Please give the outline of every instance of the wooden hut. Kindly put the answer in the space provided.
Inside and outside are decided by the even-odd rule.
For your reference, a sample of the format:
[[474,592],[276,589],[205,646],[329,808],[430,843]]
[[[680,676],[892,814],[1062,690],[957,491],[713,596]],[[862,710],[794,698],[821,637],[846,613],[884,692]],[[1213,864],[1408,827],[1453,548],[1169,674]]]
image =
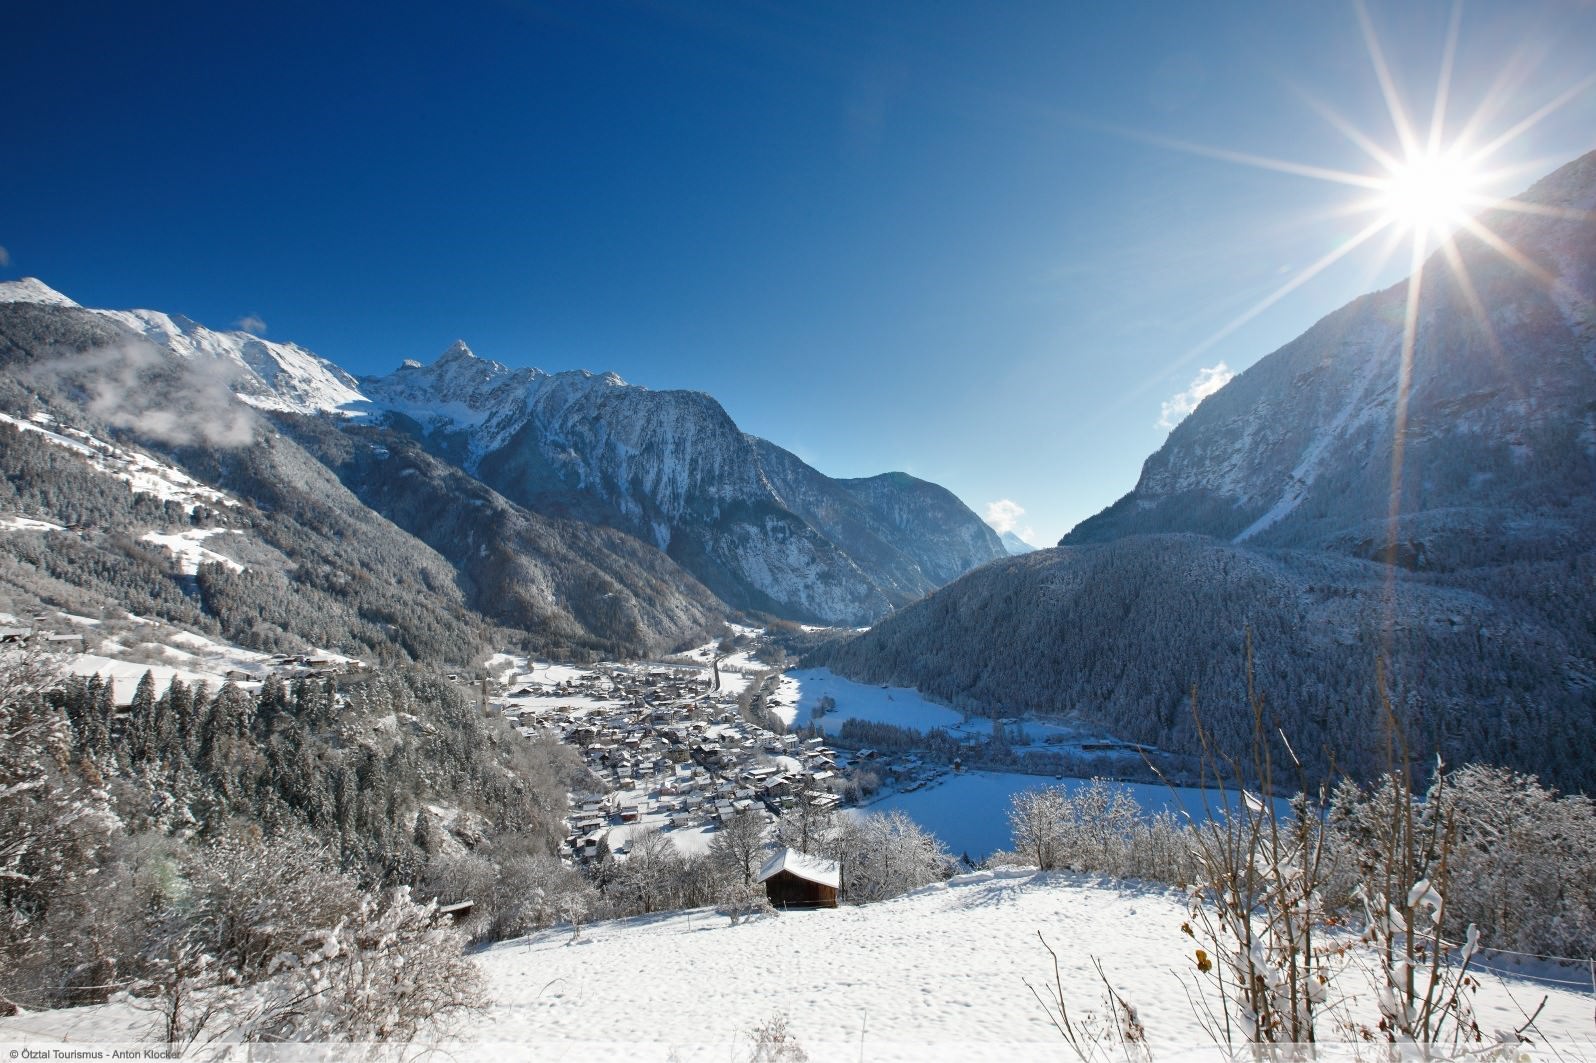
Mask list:
[[785,847],[767,861],[756,880],[765,886],[768,900],[777,909],[802,908],[837,908],[840,889],[840,868],[837,862],[816,857]]
[[464,923],[471,915],[474,907],[474,902],[468,899],[454,904],[439,906],[436,911],[438,916],[450,920],[452,924],[457,925]]

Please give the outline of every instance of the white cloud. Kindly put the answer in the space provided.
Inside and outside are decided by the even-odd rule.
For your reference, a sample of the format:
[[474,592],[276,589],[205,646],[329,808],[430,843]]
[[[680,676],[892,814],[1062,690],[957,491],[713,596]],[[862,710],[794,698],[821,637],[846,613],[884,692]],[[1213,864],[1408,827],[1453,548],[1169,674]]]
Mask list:
[[267,324],[261,317],[255,314],[248,314],[234,322],[235,328],[257,335],[264,335],[267,330]]
[[173,445],[189,445],[200,442],[222,447],[246,446],[253,442],[258,419],[251,408],[236,400],[230,388],[235,370],[220,360],[168,358],[142,337],[126,343],[84,352],[71,352],[35,363],[25,374],[29,383],[39,390],[64,391],[82,399],[87,410],[98,420]]
[[1202,401],[1225,386],[1235,375],[1223,361],[1213,366],[1200,369],[1188,388],[1163,402],[1158,427],[1169,431],[1198,407]]
[[999,534],[1013,530],[1020,516],[1025,513],[1025,509],[1009,499],[1001,499],[987,504],[984,519]]
[[4,246],[0,246],[0,267],[5,267],[11,265],[11,257],[9,252]]

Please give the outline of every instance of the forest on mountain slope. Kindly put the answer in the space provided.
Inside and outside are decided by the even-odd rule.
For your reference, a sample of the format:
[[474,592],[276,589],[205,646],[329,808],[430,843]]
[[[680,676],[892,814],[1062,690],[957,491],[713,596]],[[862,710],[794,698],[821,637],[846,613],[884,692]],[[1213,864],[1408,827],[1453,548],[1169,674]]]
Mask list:
[[1310,551],[1259,550],[1192,535],[1163,535],[1042,551],[986,566],[869,630],[810,649],[803,660],[862,680],[910,685],[951,705],[995,716],[1031,713],[1071,720],[1175,753],[1200,753],[1192,704],[1225,751],[1244,750],[1252,732],[1247,697],[1248,662],[1272,720],[1312,772],[1337,770],[1368,778],[1385,766],[1383,698],[1389,698],[1420,760],[1437,754],[1450,764],[1480,761],[1514,767],[1564,789],[1596,789],[1596,767],[1584,752],[1596,746],[1596,608],[1588,589],[1596,583],[1596,554],[1471,569],[1466,585],[1380,564]]

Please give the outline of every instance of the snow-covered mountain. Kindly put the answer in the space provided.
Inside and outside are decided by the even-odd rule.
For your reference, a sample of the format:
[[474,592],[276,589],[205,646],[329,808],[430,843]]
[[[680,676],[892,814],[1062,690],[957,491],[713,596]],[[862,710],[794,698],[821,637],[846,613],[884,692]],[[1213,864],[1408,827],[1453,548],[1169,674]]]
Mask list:
[[0,303],[30,303],[39,305],[77,308],[79,304],[35,278],[27,277],[11,281],[0,281]]
[[[264,409],[306,413],[351,409],[364,400],[353,377],[332,363],[293,343],[275,343],[241,330],[214,331],[187,318],[151,310],[118,310],[94,309],[88,311],[125,327],[128,331],[181,358],[202,363],[209,370],[223,373],[230,389],[248,404]],[[79,304],[33,277],[0,283],[0,303],[31,303],[46,306],[77,308]]]
[[1596,785],[1596,768],[1581,751],[1596,743],[1596,628],[1590,621],[1596,555],[1596,157],[1593,152],[1540,181],[1522,197],[1523,210],[1497,209],[1481,218],[1496,240],[1458,236],[1459,275],[1444,252],[1426,263],[1410,363],[1404,368],[1404,317],[1411,281],[1355,300],[1240,375],[1198,407],[1148,460],[1132,492],[1071,531],[1057,548],[984,566],[851,640],[823,649],[816,660],[856,679],[904,685],[993,716],[1019,710],[1063,714],[1166,749],[1197,752],[1189,703],[1195,688],[1217,734],[1239,753],[1250,735],[1245,678],[1248,664],[1303,761],[1321,769],[1381,771],[1378,706],[1389,696],[1398,707],[1415,755],[1496,762],[1583,790]]
[[387,423],[407,427],[437,455],[457,463],[506,496],[534,510],[616,526],[665,551],[731,604],[807,621],[840,624],[866,623],[1002,553],[996,538],[970,510],[944,489],[899,473],[850,482],[829,479],[774,444],[743,434],[715,399],[700,392],[652,390],[627,384],[615,375],[514,369],[477,357],[461,342],[429,366],[408,362],[390,376],[362,379],[362,391]]
[[[830,480],[772,444],[744,435],[708,394],[634,388],[613,374],[510,369],[457,344],[430,366],[408,361],[395,374],[358,381],[335,364],[295,344],[270,341],[243,331],[214,331],[186,318],[150,310],[88,310],[35,278],[0,283],[0,350],[13,371],[17,418],[26,421],[44,394],[70,400],[91,422],[172,445],[236,448],[260,441],[262,415],[300,415],[289,432],[367,501],[381,497],[384,516],[409,514],[419,482],[468,498],[484,490],[496,500],[478,515],[514,511],[503,540],[479,528],[467,533],[454,518],[399,524],[449,555],[516,618],[532,622],[544,609],[520,607],[568,578],[524,572],[523,547],[546,562],[576,546],[597,553],[600,567],[640,594],[614,616],[553,625],[578,643],[596,631],[646,642],[702,627],[706,585],[730,609],[753,609],[803,621],[855,624],[872,620],[1002,553],[996,539],[960,501],[938,486],[896,473],[852,482]],[[370,436],[353,454],[406,450],[385,437],[400,433],[420,443],[433,467],[395,492],[384,471],[421,472],[413,462],[354,460],[327,440],[327,433]],[[572,593],[557,610],[587,610],[586,591]],[[492,573],[480,570],[483,557],[499,558]],[[604,581],[576,580],[594,593]],[[437,540],[442,526],[462,533]],[[476,552],[454,557],[468,540]]]
[[[1146,462],[1136,488],[1110,508],[1071,531],[1062,542],[1075,545],[1148,531],[1193,531],[1262,544],[1327,545],[1357,553],[1381,548],[1394,502],[1400,516],[1399,555],[1420,566],[1455,565],[1487,529],[1496,534],[1538,509],[1560,524],[1568,504],[1589,502],[1596,454],[1596,219],[1596,152],[1541,180],[1518,199],[1528,211],[1498,208],[1480,219],[1498,237],[1488,241],[1465,229],[1457,238],[1458,271],[1440,251],[1427,262],[1421,281],[1409,281],[1352,302],[1237,377],[1199,406]],[[1421,284],[1417,334],[1408,366],[1403,365],[1405,308],[1414,283]]]
[[1011,531],[1000,534],[1000,541],[1009,557],[1032,552],[1038,549]]

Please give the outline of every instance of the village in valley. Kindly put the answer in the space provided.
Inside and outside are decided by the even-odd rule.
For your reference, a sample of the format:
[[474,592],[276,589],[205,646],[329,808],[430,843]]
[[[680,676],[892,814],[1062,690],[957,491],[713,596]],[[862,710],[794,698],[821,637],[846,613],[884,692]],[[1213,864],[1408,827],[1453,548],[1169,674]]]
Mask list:
[[573,787],[566,855],[576,863],[612,855],[624,858],[636,833],[659,829],[684,853],[707,850],[714,831],[730,817],[752,814],[769,823],[781,816],[833,811],[860,782],[848,761],[820,737],[786,731],[795,716],[798,689],[777,667],[754,657],[755,631],[744,629],[733,639],[662,661],[608,662],[587,667],[545,664],[499,654],[488,661],[485,701],[531,741],[554,739],[578,750],[587,766],[587,787]]
[[588,769],[587,787],[573,786],[565,856],[579,864],[612,854],[623,859],[639,832],[660,831],[684,854],[706,850],[719,826],[732,817],[753,814],[769,824],[784,816],[824,815],[879,784],[879,775],[860,766],[875,754],[841,754],[819,734],[789,732],[797,713],[798,685],[783,673],[780,659],[760,661],[757,630],[739,628],[732,637],[665,660],[581,666],[543,663],[501,654],[490,659],[482,696],[490,713],[501,714],[528,740],[558,740],[579,751]]

